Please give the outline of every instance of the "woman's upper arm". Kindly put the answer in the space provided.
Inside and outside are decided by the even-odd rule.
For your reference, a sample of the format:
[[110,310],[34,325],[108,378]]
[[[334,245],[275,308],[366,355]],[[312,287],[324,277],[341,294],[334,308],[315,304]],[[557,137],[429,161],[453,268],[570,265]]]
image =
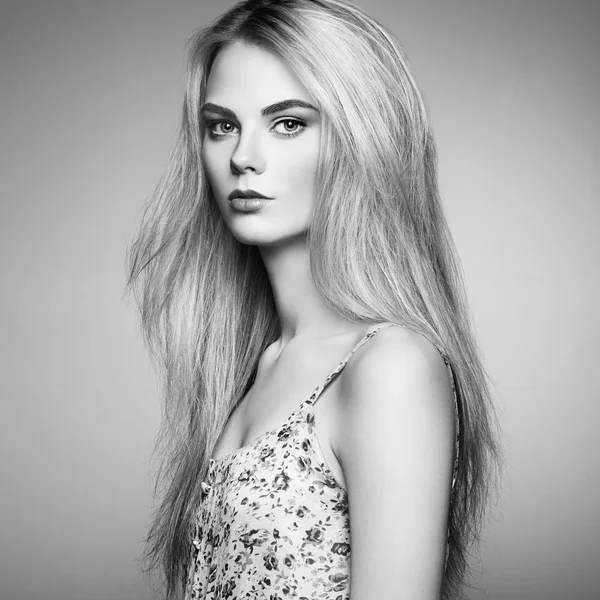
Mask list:
[[447,524],[452,474],[455,428],[453,391],[443,359],[435,347],[421,336],[403,329],[392,328],[381,332],[355,356],[341,383],[344,402],[336,449],[343,471],[348,491],[351,538],[351,600],[432,600],[440,597],[447,536]]

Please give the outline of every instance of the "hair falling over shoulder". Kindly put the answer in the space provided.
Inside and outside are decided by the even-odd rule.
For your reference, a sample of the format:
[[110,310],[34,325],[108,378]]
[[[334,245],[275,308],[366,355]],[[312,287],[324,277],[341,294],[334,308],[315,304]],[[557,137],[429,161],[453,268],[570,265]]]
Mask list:
[[443,599],[460,598],[469,573],[468,557],[478,540],[500,466],[497,423],[490,399],[487,379],[473,335],[460,268],[442,210],[437,187],[436,150],[425,104],[399,44],[382,26],[347,0],[251,0],[238,4],[211,25],[196,32],[189,42],[188,78],[179,135],[167,167],[143,215],[139,232],[129,251],[128,284],[139,304],[145,339],[163,383],[164,412],[156,450],[160,459],[156,490],[160,500],[147,539],[144,561],[149,572],[162,573],[167,600],[182,596],[188,567],[191,523],[201,497],[200,483],[206,472],[210,456],[229,415],[251,384],[259,356],[279,335],[279,323],[269,282],[257,248],[239,243],[228,230],[211,195],[201,161],[202,127],[199,117],[211,64],[219,50],[232,41],[243,40],[277,54],[303,83],[318,104],[322,115],[321,158],[316,206],[309,232],[311,269],[316,286],[327,303],[345,317],[360,323],[396,322],[425,335],[443,349],[451,361],[462,410],[459,469],[449,517],[449,553],[443,584]]

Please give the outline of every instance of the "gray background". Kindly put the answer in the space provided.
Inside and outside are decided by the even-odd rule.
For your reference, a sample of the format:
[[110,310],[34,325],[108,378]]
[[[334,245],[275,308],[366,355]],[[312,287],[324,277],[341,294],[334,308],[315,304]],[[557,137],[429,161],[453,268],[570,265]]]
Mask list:
[[[3,600],[142,600],[150,598],[135,561],[150,514],[151,486],[149,459],[159,417],[156,382],[138,336],[133,302],[123,300],[125,247],[135,228],[140,208],[166,161],[180,112],[184,41],[194,28],[219,15],[231,2],[86,1],[25,1],[2,3],[0,18],[1,369],[0,480],[0,595]],[[484,571],[473,599],[590,599],[600,597],[599,430],[598,313],[599,202],[600,10],[597,2],[547,0],[402,2],[362,0],[361,4],[400,37],[427,98],[439,143],[441,187],[450,223],[463,260],[475,320],[503,422],[508,471],[500,509],[489,526],[479,571]]]

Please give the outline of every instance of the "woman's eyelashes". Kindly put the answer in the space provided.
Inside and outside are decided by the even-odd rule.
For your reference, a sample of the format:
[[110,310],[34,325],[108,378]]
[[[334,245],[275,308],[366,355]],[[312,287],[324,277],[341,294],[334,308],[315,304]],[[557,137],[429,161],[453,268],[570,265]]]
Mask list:
[[[294,137],[300,134],[306,128],[307,124],[304,120],[297,118],[286,117],[276,120],[269,130],[282,137]],[[214,140],[222,139],[239,133],[240,127],[236,124],[230,121],[224,120],[210,120],[206,119],[205,124],[206,130],[210,138]]]
[[225,137],[233,133],[237,126],[229,121],[220,120],[218,121],[206,121],[206,127],[210,137],[214,139]]
[[[284,118],[274,123],[271,129],[280,135],[287,137],[293,137],[297,135],[303,131],[306,127],[306,122],[300,119],[294,118]],[[279,128],[279,130],[275,129]]]

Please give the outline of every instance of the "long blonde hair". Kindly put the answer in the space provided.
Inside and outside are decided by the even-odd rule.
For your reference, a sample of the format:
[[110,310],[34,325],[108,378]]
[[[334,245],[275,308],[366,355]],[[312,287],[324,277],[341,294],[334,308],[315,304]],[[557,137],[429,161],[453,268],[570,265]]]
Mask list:
[[216,443],[230,413],[251,386],[260,354],[279,336],[280,328],[270,285],[257,248],[240,244],[228,230],[213,199],[201,161],[203,130],[199,117],[211,65],[220,49],[238,39],[278,55],[314,97],[322,114],[321,155],[315,209],[307,238],[313,279],[324,300],[340,314],[357,323],[398,322],[426,336],[444,350],[452,364],[462,412],[459,469],[449,517],[449,554],[443,582],[443,598],[460,598],[468,570],[468,551],[479,539],[483,517],[500,455],[488,384],[472,332],[459,264],[443,213],[437,188],[436,151],[426,106],[398,42],[371,17],[345,0],[250,0],[237,5],[208,27],[197,31],[190,40],[188,76],[179,137],[167,167],[144,214],[140,231],[129,252],[129,284],[139,302],[145,338],[163,380],[164,416],[157,447],[162,461],[157,480],[160,502],[147,538],[145,559],[148,570],[163,570],[167,599],[176,598],[184,589],[189,557],[191,522],[201,498],[200,486]]

